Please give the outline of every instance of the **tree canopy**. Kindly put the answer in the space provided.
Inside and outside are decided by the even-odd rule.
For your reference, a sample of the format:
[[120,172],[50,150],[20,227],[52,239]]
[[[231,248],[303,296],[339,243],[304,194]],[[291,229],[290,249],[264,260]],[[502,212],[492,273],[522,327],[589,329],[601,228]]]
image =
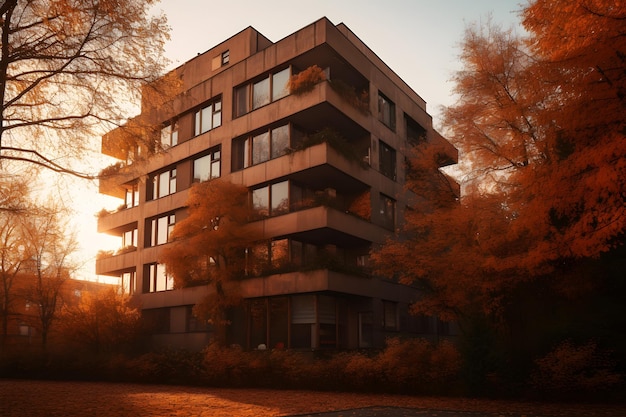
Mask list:
[[207,297],[196,308],[194,312],[199,317],[211,321],[216,329],[218,340],[222,338],[227,322],[225,315],[227,309],[239,303],[240,299],[238,281],[245,276],[251,265],[252,259],[247,250],[260,239],[260,232],[247,225],[253,218],[254,211],[248,201],[249,195],[247,187],[219,179],[214,179],[210,181],[194,184],[190,190],[187,205],[187,217],[177,221],[170,238],[174,241],[159,254],[160,261],[166,265],[167,273],[173,275],[175,286],[180,288],[197,285],[208,285],[210,289]]
[[162,58],[163,44],[167,37],[168,29],[165,18],[151,13],[151,8],[157,0],[5,0],[0,6],[0,23],[2,30],[0,37],[0,160],[26,162],[55,171],[88,177],[75,162],[82,152],[94,144],[89,141],[98,137],[113,126],[121,126],[136,109],[143,89],[162,74],[167,61]]
[[425,297],[418,308],[452,316],[472,302],[493,313],[502,307],[502,300],[517,285],[548,275],[570,260],[596,258],[623,244],[626,213],[626,74],[626,11],[609,1],[593,0],[559,1],[535,0],[521,14],[528,36],[524,37],[489,22],[484,26],[468,26],[461,47],[462,69],[454,77],[458,102],[444,111],[444,123],[447,136],[460,151],[462,164],[462,198],[458,204],[450,204],[450,195],[440,197],[446,204],[433,202],[433,178],[441,178],[428,143],[417,149],[411,167],[414,172],[428,172],[432,175],[411,175],[409,189],[423,197],[408,215],[402,234],[374,254],[381,272],[424,287]]

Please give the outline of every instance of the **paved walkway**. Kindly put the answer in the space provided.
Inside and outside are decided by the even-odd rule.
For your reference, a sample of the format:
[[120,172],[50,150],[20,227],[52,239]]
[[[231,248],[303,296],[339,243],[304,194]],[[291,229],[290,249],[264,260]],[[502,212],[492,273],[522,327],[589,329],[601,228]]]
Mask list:
[[0,417],[49,417],[54,416],[73,417],[160,416],[241,417],[277,416],[346,417],[573,417],[626,417],[626,407],[557,405],[444,398],[423,398],[403,396],[354,394],[325,392],[264,390],[260,389],[217,389],[201,387],[131,384],[9,380],[0,380]]

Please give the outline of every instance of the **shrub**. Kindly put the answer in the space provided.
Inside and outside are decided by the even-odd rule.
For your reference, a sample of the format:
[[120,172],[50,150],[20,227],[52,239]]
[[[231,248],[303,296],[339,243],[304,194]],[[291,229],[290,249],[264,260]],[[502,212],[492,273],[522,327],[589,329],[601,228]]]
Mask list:
[[337,131],[331,128],[325,128],[315,133],[305,137],[289,152],[295,152],[306,149],[312,146],[322,143],[326,143],[347,159],[359,163],[363,168],[368,169],[370,164],[364,163],[363,158],[358,155],[355,150],[353,145]]
[[532,375],[532,384],[534,388],[559,396],[571,396],[591,392],[598,393],[602,391],[608,391],[622,383],[622,376],[615,371],[615,363],[607,352],[599,349],[595,342],[591,341],[580,345],[576,345],[570,341],[564,341],[545,356],[535,361],[536,368]]
[[370,357],[366,354],[357,352],[358,353],[353,353],[345,354],[348,358],[344,371],[345,378],[350,382],[352,389],[368,391],[376,391],[380,389],[380,377],[381,373],[379,362],[374,358]]
[[288,84],[289,90],[291,94],[300,95],[308,92],[312,90],[316,84],[327,79],[324,72],[318,65],[313,65],[298,73],[291,76]]
[[331,87],[336,92],[346,101],[354,107],[359,111],[364,114],[369,114],[369,93],[367,90],[363,90],[358,95],[355,88],[349,85],[341,80],[337,79],[333,79],[330,83]]
[[125,165],[123,162],[117,162],[113,164],[106,167],[101,170],[99,174],[99,178],[104,178],[113,176],[118,174],[120,171]]
[[[123,374],[122,378],[127,380],[145,382],[151,382],[185,384],[198,384],[204,382],[205,372],[203,365],[202,354],[198,352],[193,352],[182,350],[163,350],[163,351],[147,353],[135,358],[126,361],[126,366],[121,371]],[[110,366],[114,369],[119,366],[119,362],[111,361]]]

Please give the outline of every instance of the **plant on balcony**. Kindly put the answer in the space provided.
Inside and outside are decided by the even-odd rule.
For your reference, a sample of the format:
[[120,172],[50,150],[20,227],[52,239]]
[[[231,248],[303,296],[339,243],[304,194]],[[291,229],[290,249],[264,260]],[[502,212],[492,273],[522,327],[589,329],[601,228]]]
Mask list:
[[108,210],[104,208],[101,209],[101,210],[97,212],[95,216],[99,219],[104,217],[112,213]]
[[363,168],[368,168],[369,164],[365,163],[362,157],[356,153],[351,143],[335,130],[331,128],[324,128],[324,129],[313,134],[307,135],[289,151],[291,153],[303,150],[315,145],[323,143],[327,143],[329,145],[347,159],[359,163]]
[[112,250],[99,250],[96,255],[96,260],[98,260],[111,257],[114,256],[115,252]]
[[355,198],[348,206],[347,213],[352,214],[358,217],[369,221],[371,218],[371,202],[370,191],[368,190]]
[[192,286],[204,282],[211,290],[196,305],[193,311],[195,316],[202,320],[209,320],[214,325],[216,342],[226,344],[227,329],[230,323],[227,314],[228,310],[241,302],[242,298],[238,283],[239,279],[244,276],[248,265],[246,250],[263,237],[258,230],[246,226],[253,216],[254,208],[248,203],[249,191],[245,186],[232,183],[220,178],[194,184],[190,189],[187,202],[188,216],[178,222],[170,236],[172,242],[161,251],[159,262],[165,264],[168,272],[172,274],[177,288]]
[[115,255],[121,255],[126,253],[133,252],[137,250],[137,247],[133,245],[128,245],[118,249],[115,253]]
[[291,94],[300,95],[311,91],[315,85],[322,81],[327,80],[324,71],[319,66],[313,65],[298,73],[291,76],[288,84],[289,90]]
[[363,114],[368,114],[370,110],[369,107],[369,93],[365,88],[359,93],[357,93],[354,87],[339,79],[332,79],[330,83],[331,88],[340,95],[340,97],[350,104]]
[[114,176],[118,174],[121,169],[125,166],[125,162],[119,161],[115,163],[106,167],[101,170],[98,176],[100,178],[105,178]]

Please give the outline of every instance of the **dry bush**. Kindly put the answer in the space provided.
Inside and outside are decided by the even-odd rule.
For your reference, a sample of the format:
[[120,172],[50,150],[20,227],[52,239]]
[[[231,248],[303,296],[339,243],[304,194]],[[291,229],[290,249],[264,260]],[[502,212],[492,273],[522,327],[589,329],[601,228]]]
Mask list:
[[594,392],[599,393],[609,391],[623,382],[623,376],[615,371],[615,362],[610,356],[609,352],[604,351],[597,346],[595,342],[589,341],[584,344],[577,345],[568,340],[560,344],[545,356],[535,361],[536,368],[532,376],[532,385],[535,389],[555,395],[563,395],[568,396],[573,394]]
[[312,90],[316,84],[327,79],[324,72],[318,65],[313,65],[298,73],[291,76],[288,85],[290,93],[293,94],[298,95],[306,93]]

